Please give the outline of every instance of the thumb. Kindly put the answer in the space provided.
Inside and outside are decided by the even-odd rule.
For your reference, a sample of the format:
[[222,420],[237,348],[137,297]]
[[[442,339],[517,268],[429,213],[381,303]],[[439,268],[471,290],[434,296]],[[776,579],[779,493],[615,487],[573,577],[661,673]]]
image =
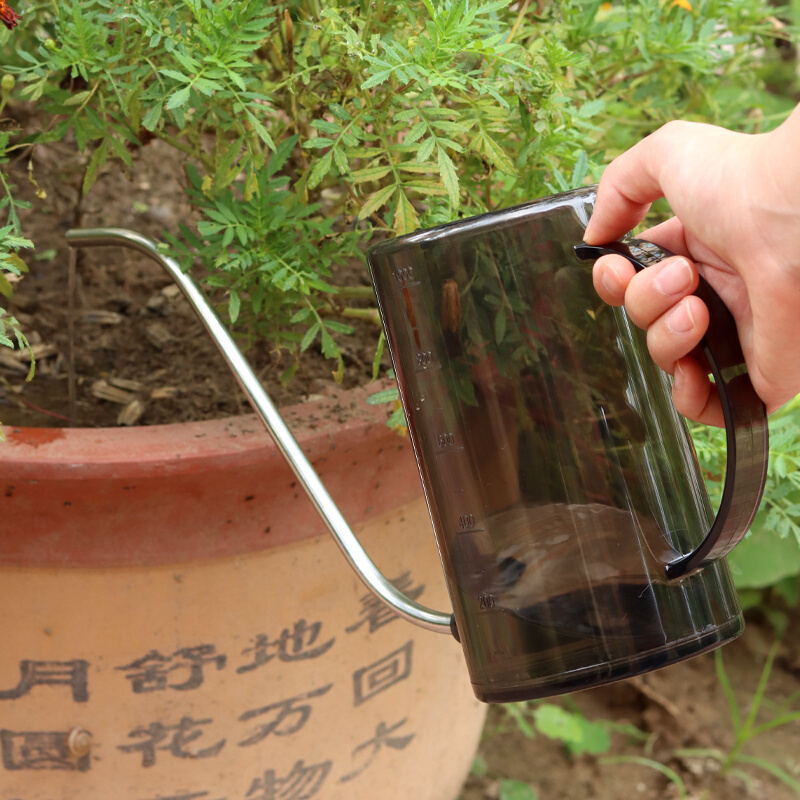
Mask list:
[[686,135],[686,128],[691,123],[671,122],[647,137],[613,161],[607,168],[600,182],[594,209],[584,237],[586,243],[596,245],[615,240],[635,227],[645,216],[652,202],[665,194],[659,177],[669,156],[681,144],[675,140]]

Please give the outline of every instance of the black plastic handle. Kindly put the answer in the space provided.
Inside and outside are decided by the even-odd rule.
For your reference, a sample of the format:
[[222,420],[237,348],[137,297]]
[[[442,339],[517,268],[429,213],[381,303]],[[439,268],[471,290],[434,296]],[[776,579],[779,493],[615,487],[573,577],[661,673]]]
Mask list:
[[[727,437],[726,474],[722,497],[716,517],[708,533],[697,548],[666,565],[667,579],[678,579],[729,553],[747,532],[757,511],[764,491],[768,459],[768,429],[766,408],[754,389],[748,374],[733,315],[701,275],[700,282],[694,294],[702,299],[708,308],[710,317],[709,329],[699,344],[710,366],[721,401]],[[580,260],[593,260],[611,253],[622,255],[640,271],[674,254],[656,244],[633,238],[600,246],[580,244],[573,249]]]

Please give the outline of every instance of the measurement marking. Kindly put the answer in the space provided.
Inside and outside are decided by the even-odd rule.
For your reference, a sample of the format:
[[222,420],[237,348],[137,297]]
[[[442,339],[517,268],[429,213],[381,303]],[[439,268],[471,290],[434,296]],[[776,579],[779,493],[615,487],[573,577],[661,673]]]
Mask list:
[[409,292],[407,288],[403,288],[403,294],[406,306],[408,317],[411,324],[412,328],[416,328],[417,324],[413,308],[411,301]]
[[400,287],[417,285],[421,282],[415,279],[414,269],[411,265],[410,267],[403,267],[395,269],[393,272],[397,285],[402,286]]
[[481,528],[472,528],[468,530],[460,530],[456,531],[456,535],[469,535],[480,532],[485,532],[485,529]]
[[433,370],[442,370],[442,363],[432,363],[425,366],[416,366],[414,372],[419,374],[432,371]]
[[448,446],[443,448],[435,453],[436,456],[446,455],[463,451],[465,447],[461,446],[456,447],[452,446]]

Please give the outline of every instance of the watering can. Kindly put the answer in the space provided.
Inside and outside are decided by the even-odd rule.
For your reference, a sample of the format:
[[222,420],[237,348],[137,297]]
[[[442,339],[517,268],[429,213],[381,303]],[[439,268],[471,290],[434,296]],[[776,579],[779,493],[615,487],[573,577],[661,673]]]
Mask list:
[[696,292],[710,308],[710,326],[701,346],[721,398],[727,434],[727,466],[722,498],[714,516],[686,425],[671,403],[669,380],[649,358],[643,333],[632,325],[623,310],[604,305],[592,288],[591,263],[601,255],[617,251],[641,270],[671,254],[654,244],[630,238],[601,247],[585,246],[582,238],[597,196],[593,186],[388,240],[372,247],[367,255],[386,336],[454,611],[431,610],[401,594],[373,564],[342,516],[242,354],[193,280],[150,239],[121,229],[72,230],[66,234],[71,247],[122,245],[137,249],[161,264],[183,291],[353,569],[376,596],[402,618],[435,632],[450,633],[461,643],[475,696],[486,702],[511,702],[568,692],[630,677],[711,650],[737,637],[743,629],[742,611],[724,557],[748,531],[763,494],[768,453],[767,411],[750,383],[731,313],[702,278]]

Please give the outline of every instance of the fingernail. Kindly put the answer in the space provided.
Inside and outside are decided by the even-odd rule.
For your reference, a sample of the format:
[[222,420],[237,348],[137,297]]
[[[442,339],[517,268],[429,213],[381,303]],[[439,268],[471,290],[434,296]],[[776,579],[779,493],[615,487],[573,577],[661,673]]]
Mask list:
[[676,362],[674,371],[673,382],[673,391],[679,392],[685,379],[685,375],[683,370],[680,364],[680,362]]
[[681,301],[669,314],[666,320],[667,326],[672,332],[681,334],[686,333],[692,330],[694,326],[694,320],[688,303]]
[[655,287],[664,295],[673,295],[686,291],[691,285],[693,277],[692,270],[687,261],[681,259],[665,266],[656,276],[654,280]]
[[604,268],[602,275],[602,284],[609,293],[615,295],[619,295],[624,293],[624,287],[622,282],[613,267],[609,265]]

